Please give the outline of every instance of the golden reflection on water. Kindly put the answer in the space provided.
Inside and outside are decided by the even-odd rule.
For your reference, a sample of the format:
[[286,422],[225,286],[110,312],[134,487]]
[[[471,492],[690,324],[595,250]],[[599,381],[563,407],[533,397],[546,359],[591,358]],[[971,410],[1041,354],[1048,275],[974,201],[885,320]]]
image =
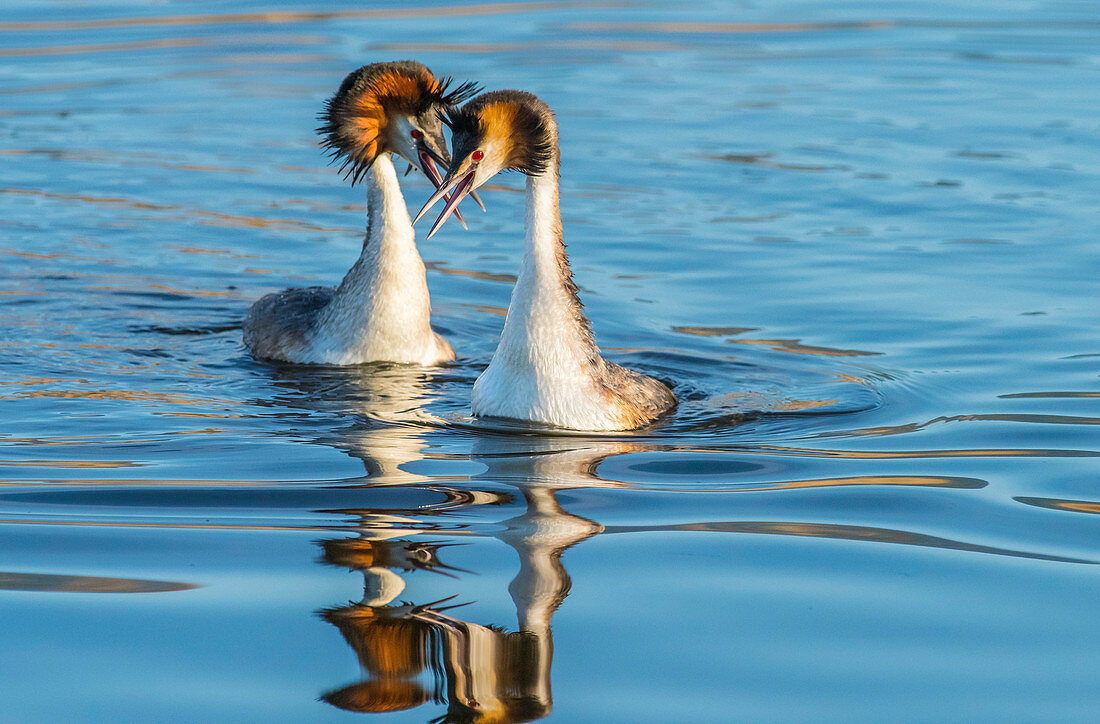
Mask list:
[[555,2],[490,3],[414,8],[395,8],[325,11],[279,11],[191,15],[129,17],[77,20],[37,21],[18,21],[0,22],[0,32],[50,31],[139,27],[234,24],[277,24],[319,22],[341,19],[407,19],[441,17],[461,17],[557,11],[573,8],[587,9],[623,7],[623,2],[583,2],[579,0],[560,0]]
[[105,469],[124,468],[140,466],[142,463],[127,461],[66,460],[33,460],[18,459],[14,460],[0,460],[0,466],[5,466],[31,468],[58,468],[62,469],[77,468],[86,468]]
[[152,414],[163,416],[187,418],[185,417],[198,418],[227,419],[243,419],[245,415],[235,414],[201,413],[195,412],[165,412],[159,411]]
[[802,400],[778,397],[755,392],[742,392],[726,394],[722,399],[734,404],[741,410],[764,410],[770,412],[793,412],[830,406],[837,403],[837,399],[825,400]]
[[[1011,457],[1100,457],[1100,452],[1088,450],[1058,449],[1023,449],[1003,448],[894,451],[868,451],[813,449],[777,446],[758,446],[740,448],[727,452],[768,455],[787,455],[811,457],[866,459],[950,458]],[[698,449],[694,448],[671,448],[686,451],[713,453],[722,451],[712,448]]]
[[880,352],[838,349],[828,347],[804,345],[798,339],[732,339],[726,341],[733,344],[762,345],[770,347],[774,351],[798,354],[803,354],[836,357],[867,356],[880,355]]
[[779,170],[817,172],[837,170],[849,170],[850,167],[843,165],[796,164],[774,161],[770,160],[773,155],[770,151],[752,154],[735,154],[731,153],[718,155],[701,155],[700,158],[775,169]]
[[507,308],[493,305],[477,304],[473,305],[463,305],[479,313],[505,318],[507,315]]
[[0,571],[0,590],[50,592],[87,593],[135,593],[168,592],[190,590],[198,588],[199,584],[179,582],[121,578],[13,572]]
[[150,203],[121,197],[99,197],[82,194],[71,194],[20,188],[0,188],[0,194],[25,195],[61,201],[73,201],[90,204],[111,206],[140,211],[165,212],[178,212],[160,217],[159,220],[166,221],[196,220],[199,224],[229,228],[255,228],[271,230],[320,232],[329,233],[359,233],[358,229],[321,226],[297,220],[287,219],[271,219],[260,217],[239,215],[198,209],[191,209],[173,204]]
[[1032,497],[1020,496],[1013,499],[1025,504],[1048,509],[1072,512],[1096,514],[1100,514],[1100,502],[1057,499],[1052,498]]
[[55,260],[62,259],[74,261],[95,262],[101,261],[92,257],[85,257],[62,253],[43,253],[22,251],[9,248],[1,248],[0,252],[5,255],[23,258],[42,260]]
[[843,437],[872,437],[907,434],[919,431],[933,425],[957,422],[1011,422],[1035,424],[1050,424],[1093,425],[1100,424],[1100,418],[1079,416],[1017,413],[999,413],[995,414],[968,414],[938,417],[924,422],[907,423],[902,425],[872,427],[822,433],[811,436],[818,438]]
[[85,54],[103,52],[123,52],[156,49],[172,49],[201,46],[211,44],[211,39],[203,38],[164,38],[153,40],[88,44],[78,44],[59,46],[24,47],[12,48],[0,48],[0,57],[32,57]]
[[697,336],[735,336],[747,332],[754,331],[758,331],[758,328],[746,327],[715,327],[693,326],[675,326],[671,328],[673,332]]
[[[43,486],[47,487],[62,486],[117,487],[122,486],[145,487],[196,487],[250,487],[255,486],[270,487],[273,482],[269,479],[242,479],[230,480],[224,479],[142,478],[56,478],[52,477],[47,480],[22,477],[0,477],[0,486],[30,487]],[[281,485],[302,484],[314,484],[317,480],[292,481],[281,481]]]
[[896,27],[897,22],[889,20],[869,20],[867,21],[743,23],[733,22],[623,22],[581,21],[570,23],[569,28],[589,32],[632,32],[690,34],[706,33],[711,34],[743,34],[788,33],[863,30],[880,30]]
[[734,492],[767,491],[793,489],[821,488],[843,486],[912,486],[969,489],[979,489],[987,486],[988,482],[977,478],[930,476],[860,476],[805,480],[787,481],[776,483],[766,483],[744,487],[725,487],[719,490]]
[[628,41],[593,38],[582,39],[561,39],[547,42],[523,43],[495,42],[468,43],[413,42],[391,43],[382,43],[372,47],[381,52],[402,53],[410,54],[415,53],[440,52],[452,54],[524,53],[550,51],[591,50],[646,53],[679,51],[690,47],[690,44],[670,41]]
[[193,255],[222,255],[237,259],[259,259],[261,256],[254,254],[241,254],[227,250],[217,249],[209,249],[191,246],[169,246],[168,248],[172,249],[184,254]]
[[[234,299],[242,299],[243,295],[235,292],[215,291],[200,290],[194,289],[185,290],[161,284],[149,284],[148,289],[164,293],[182,296]],[[106,288],[100,287],[96,289],[104,290]]]
[[426,261],[424,266],[428,269],[446,275],[451,275],[464,276],[481,280],[514,284],[517,278],[514,274],[502,273],[495,273],[480,271],[455,268],[449,267],[446,262],[432,261]]
[[176,522],[170,523],[151,523],[132,521],[104,521],[35,519],[5,518],[0,520],[0,525],[25,525],[106,528],[159,529],[180,529],[250,531],[313,531],[330,533],[332,527],[303,525],[296,526],[282,525],[238,524],[203,524]]
[[1052,391],[1050,392],[1016,393],[999,395],[999,398],[1006,399],[1052,398],[1100,398],[1100,392],[1092,391]]
[[[5,87],[0,87],[0,95],[31,95],[41,93],[66,93],[95,88],[115,87],[128,84],[124,81],[114,79],[110,80],[94,80],[78,82],[54,83],[47,83],[27,86]],[[43,112],[39,111],[21,112],[14,112],[0,111],[0,115],[15,117],[20,115],[33,116],[41,115],[54,116],[62,118],[66,117],[66,111],[53,111]]]
[[161,393],[138,390],[111,390],[100,389],[96,390],[42,390],[22,391],[9,395],[0,395],[0,400],[42,398],[83,399],[124,401],[135,402],[154,402],[158,403],[187,405],[220,404],[226,405],[233,404],[226,400],[219,400],[211,398],[197,398],[171,393]]
[[44,156],[54,160],[81,163],[94,163],[125,167],[150,167],[195,172],[237,174],[257,174],[256,169],[241,167],[229,167],[173,162],[150,153],[126,153],[115,150],[107,151],[94,149],[34,148],[32,149],[0,149],[0,156]]

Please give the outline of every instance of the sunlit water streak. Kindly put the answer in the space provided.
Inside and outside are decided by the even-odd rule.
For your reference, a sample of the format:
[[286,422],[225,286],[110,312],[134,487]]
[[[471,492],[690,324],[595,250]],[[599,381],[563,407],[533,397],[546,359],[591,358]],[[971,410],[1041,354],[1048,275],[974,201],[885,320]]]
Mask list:
[[[1089,720],[1097,709],[1100,633],[1093,610],[1100,557],[1096,251],[1100,157],[1095,109],[1100,50],[1094,4],[795,4],[502,3],[268,7],[245,1],[211,11],[192,4],[83,6],[18,2],[0,12],[0,494],[3,720],[345,718],[344,710],[386,712],[379,721],[516,721],[943,720]],[[486,188],[488,210],[422,244],[437,323],[460,357],[443,369],[298,367],[253,361],[240,346],[240,320],[251,301],[279,288],[336,283],[358,252],[365,216],[363,190],[346,188],[317,147],[315,114],[347,72],[368,61],[415,56],[441,74],[534,91],[556,108],[562,136],[564,230],[583,298],[607,357],[667,381],[681,399],[678,411],[644,431],[596,436],[469,417],[469,390],[493,352],[521,255],[522,179],[508,175]],[[402,181],[412,207],[428,196],[428,183],[412,175]]]

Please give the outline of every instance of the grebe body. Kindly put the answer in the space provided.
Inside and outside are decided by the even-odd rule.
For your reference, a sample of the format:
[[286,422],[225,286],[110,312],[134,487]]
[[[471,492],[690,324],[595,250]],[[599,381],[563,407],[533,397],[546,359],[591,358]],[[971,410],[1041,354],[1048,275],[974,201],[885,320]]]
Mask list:
[[353,183],[365,179],[367,190],[368,224],[360,256],[338,287],[313,287],[287,290],[265,296],[250,308],[243,326],[245,346],[258,358],[298,363],[350,365],[380,360],[429,366],[447,362],[456,356],[449,343],[431,328],[429,296],[424,268],[391,155],[399,155],[427,176],[437,187],[441,179],[436,163],[448,168],[449,160],[438,114],[476,91],[469,83],[448,92],[448,80],[438,81],[424,65],[411,61],[367,65],[349,75],[322,112],[324,142]]
[[518,91],[497,91],[484,94],[449,115],[454,155],[452,170],[418,216],[446,194],[453,193],[428,236],[439,228],[463,197],[505,168],[526,173],[525,243],[521,267],[511,298],[501,339],[489,365],[474,384],[471,403],[473,414],[538,422],[569,429],[601,431],[635,430],[677,406],[675,397],[664,383],[605,360],[599,351],[572,276],[563,239],[559,203],[559,149],[557,127],[550,107],[533,95]]

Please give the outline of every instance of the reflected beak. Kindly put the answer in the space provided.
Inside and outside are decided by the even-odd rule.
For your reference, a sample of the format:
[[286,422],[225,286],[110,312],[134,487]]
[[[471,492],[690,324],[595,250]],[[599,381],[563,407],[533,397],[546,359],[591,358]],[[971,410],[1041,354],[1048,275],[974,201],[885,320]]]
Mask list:
[[[436,164],[437,158],[425,144],[419,143],[417,146],[418,157],[422,168],[429,179],[438,191],[443,181],[442,177]],[[455,209],[455,216],[464,229],[468,229],[461,212]],[[446,200],[450,201],[450,196],[445,196]],[[445,163],[442,159],[438,159],[440,163]]]

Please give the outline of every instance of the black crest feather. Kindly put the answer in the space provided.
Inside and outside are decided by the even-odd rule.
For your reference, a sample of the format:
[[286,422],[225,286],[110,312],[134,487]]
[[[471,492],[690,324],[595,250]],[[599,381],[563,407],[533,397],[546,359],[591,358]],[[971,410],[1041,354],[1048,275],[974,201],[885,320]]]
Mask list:
[[547,169],[553,159],[557,144],[552,111],[544,102],[532,95],[534,103],[526,102],[519,105],[515,119],[515,133],[522,143],[520,152],[517,156],[517,162],[512,167],[526,174],[541,174]]
[[441,121],[455,134],[460,133],[471,136],[479,136],[481,133],[479,119],[475,109],[469,108],[459,108],[452,105],[439,110],[438,113]]
[[441,121],[451,129],[454,158],[460,159],[475,149],[483,140],[487,131],[482,120],[482,110],[491,105],[506,104],[510,109],[511,127],[507,129],[511,145],[506,168],[532,175],[542,174],[549,167],[557,150],[557,135],[553,112],[547,104],[532,94],[523,91],[505,90],[484,93],[460,108],[448,107],[440,112]]
[[[354,184],[363,177],[385,145],[385,119],[378,117],[396,113],[423,116],[464,101],[481,90],[475,82],[464,82],[457,84],[450,78],[437,79],[428,68],[419,62],[409,60],[377,63],[364,66],[347,75],[334,95],[326,101],[317,119],[322,123],[316,130],[321,136],[321,146],[327,151],[332,163],[342,161],[339,171]],[[414,92],[394,95],[386,78],[396,76],[412,81]],[[369,115],[377,118],[374,124],[356,123]],[[374,109],[364,116],[364,109],[369,106]],[[369,97],[373,104],[363,104]],[[366,132],[363,128],[373,128],[373,132]]]
[[[479,93],[482,88],[478,83],[471,81],[465,81],[452,88],[455,81],[452,77],[443,77],[438,79],[438,86],[432,98],[432,104],[440,105],[446,108],[450,108],[465,102]],[[431,108],[424,108],[425,112]]]

